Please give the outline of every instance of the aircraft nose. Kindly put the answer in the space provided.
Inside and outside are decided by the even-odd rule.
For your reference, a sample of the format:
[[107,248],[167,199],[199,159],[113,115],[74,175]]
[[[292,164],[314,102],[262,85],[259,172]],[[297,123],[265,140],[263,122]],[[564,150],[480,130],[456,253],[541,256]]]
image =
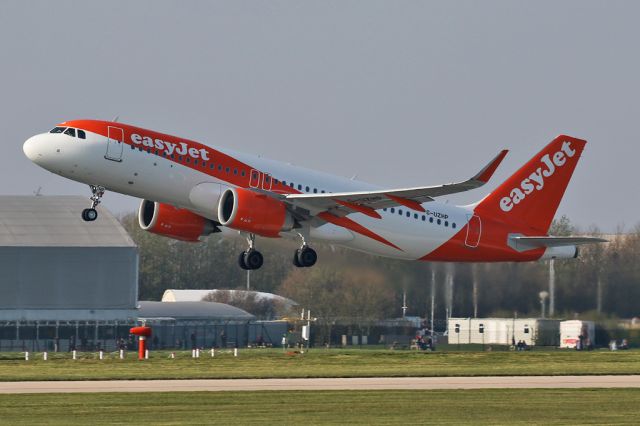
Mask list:
[[40,149],[39,139],[40,134],[32,137],[28,138],[23,145],[23,150],[27,158],[34,162],[36,162],[40,154],[41,156]]

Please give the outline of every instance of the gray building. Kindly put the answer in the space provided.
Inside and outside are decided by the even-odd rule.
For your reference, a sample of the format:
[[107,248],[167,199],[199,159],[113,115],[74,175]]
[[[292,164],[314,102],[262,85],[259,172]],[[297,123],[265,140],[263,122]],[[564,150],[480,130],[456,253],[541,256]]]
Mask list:
[[94,222],[83,222],[79,213],[90,204],[87,198],[73,196],[0,196],[0,349],[41,349],[37,341],[52,340],[46,345],[58,347],[88,345],[99,346],[99,340],[113,337],[119,324],[130,324],[136,321],[138,254],[136,246],[116,218],[104,209],[99,209],[99,218]]

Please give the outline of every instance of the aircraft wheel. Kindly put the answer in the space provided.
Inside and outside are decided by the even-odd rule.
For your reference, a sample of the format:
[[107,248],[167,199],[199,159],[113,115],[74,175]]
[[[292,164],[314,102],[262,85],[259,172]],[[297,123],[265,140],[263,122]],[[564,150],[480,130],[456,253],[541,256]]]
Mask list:
[[242,251],[244,252],[241,252],[238,258],[238,263],[241,269],[246,270],[250,269],[246,266],[245,259],[246,252]]
[[261,253],[256,250],[250,250],[244,253],[244,262],[248,269],[253,270],[259,269],[263,264],[263,257]]
[[299,262],[299,254],[301,250],[299,249],[298,249],[294,252],[293,261],[294,266],[299,267],[299,268],[304,266]]
[[304,267],[310,267],[316,264],[317,258],[317,253],[312,248],[308,247],[304,247],[297,251],[297,259],[299,264]]
[[89,209],[85,209],[82,211],[82,215],[81,215],[83,220],[89,222],[97,220],[98,214],[96,210],[97,209],[90,208]]

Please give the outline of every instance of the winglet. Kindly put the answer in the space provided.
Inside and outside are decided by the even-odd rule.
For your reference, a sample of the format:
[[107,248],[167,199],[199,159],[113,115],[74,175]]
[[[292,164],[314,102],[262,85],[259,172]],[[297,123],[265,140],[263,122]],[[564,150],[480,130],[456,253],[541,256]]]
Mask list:
[[481,181],[479,182],[487,183],[490,179],[494,173],[497,168],[503,160],[507,154],[509,150],[503,150],[488,164],[477,174],[471,180]]

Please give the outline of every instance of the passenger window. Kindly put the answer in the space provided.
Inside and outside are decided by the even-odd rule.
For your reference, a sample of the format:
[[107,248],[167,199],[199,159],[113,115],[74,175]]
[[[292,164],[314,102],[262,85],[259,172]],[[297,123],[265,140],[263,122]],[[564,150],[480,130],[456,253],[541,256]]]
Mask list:
[[400,215],[404,214],[402,213],[404,212],[400,209],[398,209],[399,216]]
[[76,136],[76,134],[75,129],[71,128],[67,128],[64,132],[64,134],[74,137]]
[[433,217],[430,217],[429,220],[430,223],[433,223]]
[[215,168],[215,164],[214,163],[210,163],[209,167],[211,168],[209,169],[214,169]]
[[395,208],[391,207],[393,208],[390,208],[390,212],[393,213],[395,213]]
[[282,181],[282,185],[286,186],[287,184],[287,182],[286,181]]
[[441,219],[437,219],[437,224],[440,225],[441,225]]
[[383,212],[384,210],[386,213],[387,209],[388,208],[383,208]]
[[297,189],[301,191],[302,189],[302,185],[300,184],[299,183],[297,187],[299,188]]
[[244,177],[246,174],[245,170],[242,170],[241,172],[241,176]]
[[426,216],[424,215],[422,215],[422,221],[425,221],[426,220]]
[[294,188],[294,183],[292,182],[290,182],[289,186],[292,188]]
[[309,192],[310,190],[310,189],[307,185],[305,188],[305,192]]
[[325,191],[323,190],[321,190],[321,193],[325,193]]
[[238,172],[237,168],[234,168],[233,173],[235,175],[239,174],[238,173]]
[[82,139],[86,139],[86,134],[84,130],[82,130],[78,129],[77,133],[79,138]]
[[65,129],[64,127],[56,127],[52,129],[49,133],[63,133]]
[[408,219],[411,215],[411,214],[408,210],[406,213],[406,217],[408,217]]
[[222,166],[220,163],[218,166],[218,171],[222,171]]
[[456,223],[452,223],[452,228],[455,229],[456,227]]
[[448,221],[445,221],[444,223],[445,227],[448,227],[449,224]]
[[316,187],[315,189],[314,187],[313,192],[316,193],[318,192]]
[[230,168],[228,167],[225,168],[226,173],[229,173],[230,172]]
[[192,162],[190,160],[190,157],[186,157],[186,162],[188,163]]

